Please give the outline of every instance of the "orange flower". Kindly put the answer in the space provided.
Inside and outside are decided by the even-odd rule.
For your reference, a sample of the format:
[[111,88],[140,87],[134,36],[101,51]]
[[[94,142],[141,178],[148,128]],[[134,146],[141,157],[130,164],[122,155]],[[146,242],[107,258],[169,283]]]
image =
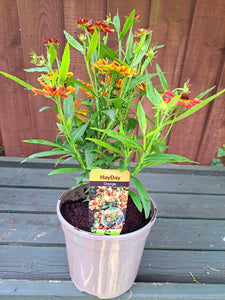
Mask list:
[[92,69],[95,68],[102,72],[107,72],[110,74],[112,74],[114,72],[119,73],[127,77],[131,77],[135,74],[136,74],[137,69],[132,69],[132,70],[126,65],[122,65],[115,61],[114,60],[111,64],[107,64],[105,60],[103,59],[99,59],[96,63],[92,65]]
[[138,87],[142,90],[146,92],[146,83],[142,82],[144,83],[139,84]]
[[[83,87],[80,86],[80,90],[84,92],[86,94],[91,98],[93,98],[93,97],[92,93],[87,90]],[[91,83],[86,83],[81,80],[79,81],[82,82],[82,83],[93,91],[93,87]]]
[[[198,104],[202,102],[202,101],[196,98],[194,99],[190,99],[189,95],[187,93],[183,93],[182,92],[181,97],[175,105],[177,106],[181,106],[189,108],[191,108]],[[177,96],[176,95],[169,91],[165,91],[163,99],[166,103],[169,103],[173,97]],[[170,97],[172,98],[169,98]]]
[[79,108],[82,106],[82,103],[77,103],[75,100],[74,103],[74,107],[75,113],[75,117],[83,121],[85,121],[84,115],[85,116],[86,116],[88,111],[87,109],[80,110]]
[[[54,69],[56,70],[52,70],[54,71],[50,73],[45,75],[45,78],[46,76],[49,80],[53,80],[52,79],[55,73],[59,74],[59,70],[58,69]],[[43,86],[44,85],[46,85],[46,83],[43,77],[44,76],[42,76],[38,78],[39,83]],[[67,77],[68,78],[69,78],[74,75],[73,74],[72,72],[68,72]]]
[[52,87],[48,85],[43,85],[43,90],[41,91],[37,89],[33,88],[32,91],[33,91],[35,95],[39,94],[52,97],[57,96],[57,95],[61,97],[68,98],[68,95],[73,93],[75,92],[75,88],[71,86],[66,87],[68,88],[62,89],[64,88],[60,85],[56,88],[57,87]]
[[142,29],[137,29],[139,30],[135,31],[135,35],[139,37],[140,37],[144,34],[146,34],[146,35],[150,33],[151,32],[147,29],[146,29],[140,28]]
[[55,38],[49,38],[45,40],[44,39],[44,43],[47,45],[54,44],[56,44],[56,45],[60,43],[60,40]]
[[88,31],[92,34],[93,34],[95,29],[100,30],[98,31],[112,33],[114,32],[114,29],[109,28],[108,25],[109,24],[103,23],[101,22],[103,21],[97,21],[95,24],[97,25],[93,25],[93,24],[88,27],[87,28]]
[[83,19],[80,19],[76,21],[75,22],[75,23],[78,28],[82,28],[89,27],[92,23],[92,19],[90,20],[86,18],[81,18]]

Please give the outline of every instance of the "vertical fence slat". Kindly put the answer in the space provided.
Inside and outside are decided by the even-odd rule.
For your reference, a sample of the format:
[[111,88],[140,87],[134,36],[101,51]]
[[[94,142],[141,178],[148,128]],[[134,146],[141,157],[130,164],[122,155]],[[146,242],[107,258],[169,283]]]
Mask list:
[[[197,0],[192,25],[182,68],[181,81],[183,84],[189,77],[192,84],[190,89],[194,92],[190,96],[197,96],[201,92],[214,85],[216,81],[221,62],[222,54],[219,49],[224,47],[224,24],[225,2],[221,0],[216,1],[212,0]],[[182,154],[194,160],[199,159],[199,162],[203,164],[204,162],[200,156],[198,157],[198,151],[202,136],[204,133],[206,120],[210,109],[210,104],[194,115],[186,119],[181,121],[175,125],[171,133],[169,141],[169,149],[170,153]],[[209,149],[205,149],[210,157]],[[214,127],[209,129],[213,131]]]
[[[6,156],[22,156],[28,154],[25,145],[22,141],[23,139],[28,138],[28,132],[33,130],[31,119],[31,113],[27,93],[24,88],[1,76],[0,75],[1,95],[0,122],[2,138]],[[24,72],[21,70],[24,68],[23,59],[23,51],[21,45],[21,33],[19,25],[17,6],[16,0],[11,0],[7,1],[0,1],[0,9],[1,13],[0,24],[0,35],[1,39],[0,48],[0,60],[1,70],[12,74],[19,77],[24,80],[25,80]],[[33,151],[35,147],[31,147],[31,151]],[[26,117],[26,122],[23,121]]]
[[[24,68],[30,68],[35,66],[30,63],[31,59],[29,53],[32,48],[38,55],[42,54],[46,55],[46,49],[44,45],[44,39],[55,37],[59,38],[62,42],[62,49],[64,44],[63,27],[64,27],[63,18],[63,8],[61,0],[53,0],[47,1],[41,0],[37,1],[33,0],[28,1],[24,0],[17,1],[18,8],[24,58]],[[33,138],[51,140],[53,141],[56,135],[56,114],[51,110],[49,110],[39,113],[39,109],[43,106],[52,106],[53,103],[48,99],[40,96],[34,96],[33,92],[28,92],[28,96],[30,104],[33,132],[30,132],[29,138]],[[40,85],[37,80],[41,73],[26,73],[26,78],[29,83],[35,87],[40,88]],[[47,148],[45,146],[35,145],[35,152],[41,151]],[[27,123],[26,115],[24,115],[23,123]],[[29,143],[26,147],[30,148]],[[23,102],[20,106],[24,106]]]
[[153,44],[164,45],[164,47],[158,50],[157,55],[155,61],[159,63],[161,68],[165,73],[168,83],[170,90],[178,87],[180,80],[180,76],[182,72],[183,57],[184,57],[186,50],[186,46],[188,38],[190,25],[192,21],[192,16],[194,8],[195,0],[187,1],[179,1],[175,0],[165,1],[152,0],[150,10],[150,27],[153,31]]
[[[218,148],[222,148],[222,145],[225,144],[225,95],[221,95],[213,104],[211,108],[210,114],[207,119],[207,123],[204,131],[201,143],[198,154],[197,160],[204,164],[210,164],[213,158],[216,158],[216,153],[217,155]],[[223,63],[223,67],[217,89],[219,91],[225,88],[225,63]],[[221,51],[225,51],[222,48]]]

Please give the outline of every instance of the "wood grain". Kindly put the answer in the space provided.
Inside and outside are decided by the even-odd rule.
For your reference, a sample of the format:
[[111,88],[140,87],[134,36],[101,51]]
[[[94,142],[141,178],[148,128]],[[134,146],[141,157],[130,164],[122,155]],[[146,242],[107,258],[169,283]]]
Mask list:
[[[225,289],[224,285],[208,284],[206,285],[193,283],[187,284],[165,283],[147,283],[135,282],[135,283],[128,292],[120,296],[118,300],[121,299],[128,300],[131,295],[134,300],[148,299],[149,300],[155,300],[157,294],[157,298],[161,300],[176,300],[178,296],[182,299],[187,300],[193,300],[206,299],[211,299],[224,300]],[[16,297],[16,299],[21,300],[28,298],[44,300],[55,300],[56,297],[61,297],[65,300],[72,300],[76,299],[83,300],[96,299],[96,297],[78,291],[71,281],[55,281],[51,280],[47,281],[15,280],[0,280],[2,294],[1,299],[9,299],[9,297]]]
[[[199,281],[206,284],[220,283],[224,283],[224,277],[223,273],[225,257],[225,252],[219,251],[198,251],[144,250],[144,251],[136,281],[147,282],[168,282],[192,283],[193,279],[190,275],[191,271]],[[30,246],[26,247],[16,246],[0,246],[0,265],[2,266],[0,272],[0,278],[9,279],[15,279],[50,280],[70,280],[69,271],[67,262],[66,251],[65,247],[36,247]],[[214,269],[221,270],[217,272],[209,269],[208,270],[207,266],[213,266]]]
[[[221,0],[216,1],[216,6],[214,0],[205,1],[199,0],[196,3],[192,22],[182,68],[182,73],[180,79],[180,84],[182,84],[189,78],[192,84],[191,87],[192,92],[191,96],[194,98],[203,91],[210,87],[214,86],[217,80],[217,76],[218,72],[221,72],[221,64],[223,53],[220,49],[224,48],[224,34],[220,28],[225,28],[224,12],[225,14],[225,2]],[[192,116],[175,124],[172,130],[169,141],[169,153],[181,154],[194,160],[198,160],[202,164],[209,163],[211,157],[215,156],[215,152],[210,154],[210,148],[205,147],[203,157],[198,153],[203,134],[204,134],[208,117],[211,112],[212,107],[209,105]],[[210,127],[210,131],[213,132],[215,127]],[[216,121],[217,117],[214,115]]]

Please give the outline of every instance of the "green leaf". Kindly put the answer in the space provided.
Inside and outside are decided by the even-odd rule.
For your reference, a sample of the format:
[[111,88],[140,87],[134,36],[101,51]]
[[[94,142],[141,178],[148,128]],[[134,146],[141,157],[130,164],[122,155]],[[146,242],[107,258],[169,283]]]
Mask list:
[[204,96],[215,88],[215,86],[212,87],[203,92],[195,98],[200,99],[204,97]]
[[77,128],[72,132],[71,137],[72,143],[75,143],[76,142],[78,138],[82,137],[85,132],[87,128],[89,123],[88,122],[84,124]]
[[57,108],[45,106],[44,106],[38,111],[41,112],[42,112],[48,109],[50,109],[56,112],[57,113],[58,112]]
[[136,177],[132,177],[132,179],[134,183],[141,200],[141,202],[142,202],[145,214],[145,218],[147,219],[149,217],[150,213],[151,205],[150,198],[147,191],[146,190],[142,184]]
[[144,161],[145,164],[148,164],[148,166],[158,164],[166,164],[178,162],[184,162],[197,163],[185,157],[178,155],[163,153],[154,153],[156,154],[149,155]]
[[126,60],[128,60],[132,59],[133,55],[132,51],[133,41],[133,33],[134,32],[130,31],[126,42]]
[[84,53],[84,49],[82,45],[72,36],[64,30],[64,33],[68,42],[71,46],[77,50],[82,54]]
[[34,67],[36,68],[24,69],[24,71],[29,72],[43,72],[48,73],[48,68],[46,67]]
[[110,48],[107,46],[103,44],[100,44],[100,51],[102,55],[103,56],[104,56],[110,60],[117,60],[118,58],[117,54]]
[[58,72],[55,72],[52,79],[52,87],[54,87],[58,76]]
[[63,109],[66,121],[69,118],[71,118],[74,112],[74,107],[73,96],[71,95],[70,94],[68,99],[65,98],[63,101]]
[[60,68],[59,73],[59,84],[60,84],[66,80],[69,69],[70,61],[70,55],[69,44],[67,43],[65,47]]
[[147,122],[144,109],[141,103],[141,102],[138,103],[137,114],[139,125],[144,136],[146,134],[147,124]]
[[126,129],[130,130],[134,130],[136,127],[138,123],[136,119],[132,118],[127,118],[128,124],[128,128]]
[[47,54],[48,59],[49,63],[49,66],[52,68],[53,63],[57,56],[57,52],[53,43],[51,43],[48,49]]
[[29,90],[32,90],[34,87],[20,79],[7,73],[0,71],[0,75],[1,74],[6,77],[16,82],[22,86],[23,86]]
[[103,141],[91,138],[87,138],[87,140],[89,140],[109,150],[113,151],[113,152],[123,156],[123,152],[121,151],[117,148],[113,146],[109,143],[103,142]]
[[147,81],[147,79],[146,75],[140,75],[136,77],[131,79],[129,83],[129,86],[127,88],[128,92],[131,88],[132,89],[136,87],[140,84]]
[[94,53],[97,47],[98,43],[98,34],[97,30],[95,30],[91,38],[91,39],[88,50],[86,60],[88,63]]
[[[218,152],[217,152],[217,157],[222,157],[225,156],[225,150],[222,149],[218,149]],[[225,147],[225,146],[224,146]],[[225,149],[225,148],[224,148]]]
[[143,34],[141,37],[140,41],[138,42],[137,47],[135,51],[135,54],[138,55],[142,49],[144,45],[146,38],[146,34]]
[[49,78],[43,74],[42,73],[42,77],[47,85],[51,85],[51,82]]
[[96,153],[95,154],[96,146],[96,145],[92,143],[86,143],[84,152],[85,156],[85,160],[88,168],[90,168],[92,166]]
[[80,168],[61,168],[54,170],[47,174],[49,175],[53,175],[57,174],[68,173],[77,171],[81,171],[84,169]]
[[160,81],[162,86],[164,90],[168,90],[168,86],[167,81],[161,69],[157,63],[156,65],[156,69],[159,76]]
[[115,108],[120,110],[122,106],[123,99],[121,98],[116,98],[114,99],[110,99],[110,100],[113,104]]
[[120,29],[120,19],[117,11],[117,15],[114,16],[113,20],[113,24],[117,33],[119,33]]
[[[36,158],[46,157],[51,156],[60,155],[64,155],[66,154],[65,150],[52,150],[50,151],[45,151],[36,153],[31,155],[23,160],[21,163],[23,163],[29,160]],[[70,154],[68,153],[68,155],[72,155]]]
[[139,211],[142,212],[143,207],[142,204],[140,197],[134,192],[131,190],[129,190],[129,195],[131,196],[132,200]]
[[121,33],[120,32],[119,41],[121,41],[126,34],[128,30],[129,30],[133,23],[134,22],[135,10],[133,10],[130,14],[128,18],[126,20]]
[[[141,62],[143,57],[145,56],[143,55],[146,55],[149,49],[149,45],[151,41],[152,34],[151,33],[145,41],[143,45],[139,50],[138,48],[139,53],[136,59],[135,58],[134,67],[135,67]],[[148,63],[141,69],[144,70],[145,70],[148,64],[150,63],[151,59],[146,58],[144,61],[144,63]],[[138,45],[139,47],[139,44]]]
[[109,116],[112,121],[116,120],[115,119],[115,109],[111,109],[109,110],[102,110],[102,114],[103,113]]
[[155,90],[152,83],[149,78],[146,83],[146,95],[147,97],[151,102],[154,106],[160,103],[162,97],[161,96],[156,89]]
[[43,140],[35,139],[31,139],[27,140],[23,140],[23,142],[37,144],[48,145],[46,146],[56,147],[56,148],[68,150],[67,148],[57,143],[52,142]]
[[109,136],[118,140],[119,141],[120,141],[126,146],[130,146],[138,149],[142,149],[141,145],[137,142],[130,136],[128,136],[122,133],[107,129],[103,129],[93,128],[95,130],[105,133]]

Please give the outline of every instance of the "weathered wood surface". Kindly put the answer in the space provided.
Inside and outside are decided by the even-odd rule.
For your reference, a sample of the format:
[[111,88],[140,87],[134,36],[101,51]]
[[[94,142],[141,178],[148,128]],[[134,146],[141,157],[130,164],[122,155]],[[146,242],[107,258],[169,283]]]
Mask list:
[[[120,296],[119,299],[132,299],[139,300],[143,299],[156,300],[175,300],[180,299],[189,300],[209,299],[218,300],[216,299],[224,300],[225,290],[223,285],[206,284],[208,285],[186,284],[162,283],[135,283],[135,285],[126,293]],[[15,299],[22,300],[26,299],[49,300],[62,299],[69,300],[73,300],[76,298],[81,300],[96,299],[96,297],[81,293],[75,289],[73,283],[70,281],[41,281],[19,280],[0,280],[2,295],[0,298],[2,300]]]
[[[113,17],[118,10],[123,21],[125,16],[134,9],[141,17],[139,22],[135,24],[135,29],[142,28],[149,28],[154,31],[152,44],[165,45],[157,54],[156,62],[161,66],[166,75],[170,90],[182,86],[186,80],[190,79],[192,92],[191,96],[195,97],[208,88],[216,85],[215,92],[224,88],[225,84],[224,70],[225,0],[173,0],[167,1],[151,0],[110,0],[81,0],[0,0],[0,70],[13,74],[24,80],[29,79],[29,83],[38,87],[38,83],[35,76],[25,73],[23,69],[32,67],[29,51],[33,49],[38,55],[45,54],[44,39],[54,37],[60,39],[62,48],[66,42],[62,34],[64,29],[74,36],[78,35],[74,23],[77,19],[86,17],[95,20],[104,20],[109,11]],[[0,80],[1,90],[0,130],[6,156],[23,156],[43,150],[42,146],[22,143],[23,139],[36,138],[54,140],[56,132],[55,121],[56,117],[53,111],[38,112],[43,105],[49,105],[51,100],[35,95],[1,76]],[[225,114],[224,95],[217,101],[203,109],[194,116],[177,123],[173,129],[168,140],[170,152],[189,156],[190,159],[197,160],[202,164],[209,164],[216,155],[217,151],[224,142],[225,137],[224,122]],[[85,72],[83,58],[75,50],[71,49],[71,70],[79,79],[86,80],[88,76]],[[146,112],[153,113],[147,101],[145,105]],[[110,42],[113,47],[114,37],[110,37]],[[152,68],[153,74],[156,70]]]
[[[221,168],[185,166],[159,166],[147,169],[140,174],[140,178],[157,204],[158,210],[158,217],[147,240],[137,278],[136,283],[129,292],[119,298],[126,299],[130,296],[135,299],[225,299],[225,236],[224,232],[225,224],[225,170]],[[74,184],[73,176],[66,175],[46,176],[54,165],[54,160],[39,160],[22,165],[18,162],[22,159],[0,157],[0,294],[0,299],[53,299],[57,297],[65,299],[89,299],[93,298],[77,291],[70,281],[63,234],[55,212],[57,199],[66,189]]]

